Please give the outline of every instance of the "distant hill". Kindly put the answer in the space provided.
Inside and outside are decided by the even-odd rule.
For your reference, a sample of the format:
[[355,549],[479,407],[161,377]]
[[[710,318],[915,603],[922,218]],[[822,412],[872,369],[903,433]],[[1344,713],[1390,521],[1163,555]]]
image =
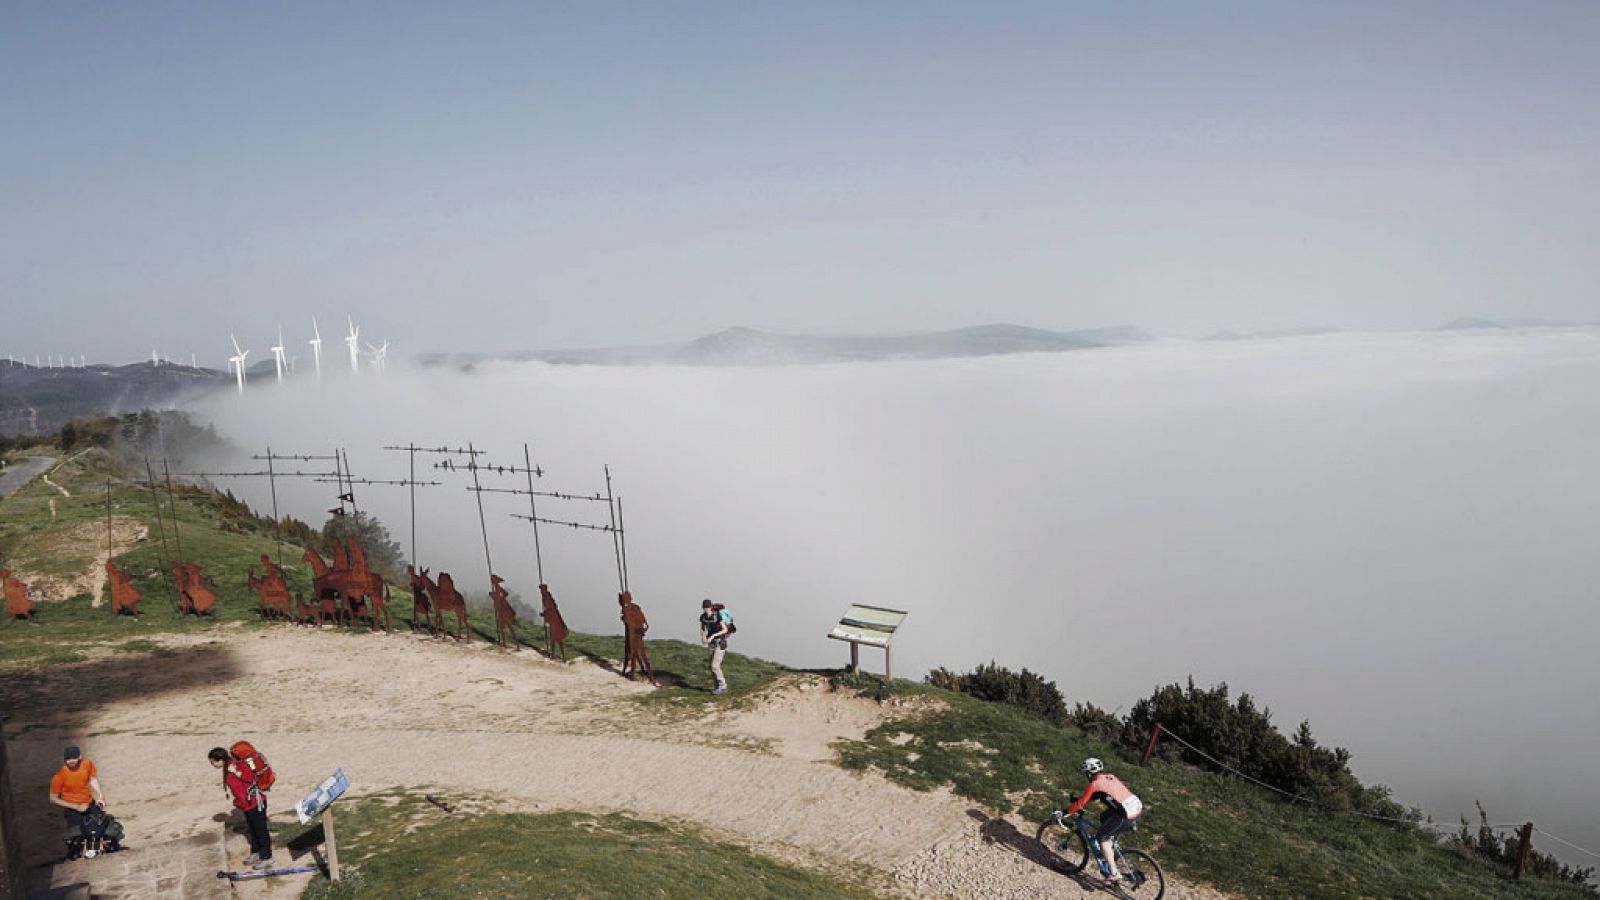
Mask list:
[[1007,324],[993,324],[946,331],[895,335],[804,335],[773,333],[738,326],[684,343],[641,346],[517,352],[501,354],[429,354],[419,359],[425,365],[466,364],[494,359],[533,360],[562,364],[619,365],[782,365],[966,357],[1031,352],[1054,352],[1085,349],[1145,341],[1151,337],[1142,330],[1129,326],[1060,332]]
[[170,364],[157,366],[146,363],[117,366],[95,365],[79,368],[42,368],[19,363],[10,366],[0,362],[0,435],[50,435],[74,417],[120,413],[148,408],[157,409],[170,408],[183,399],[227,383],[229,375],[215,370]]
[[1492,319],[1476,317],[1461,317],[1441,326],[1437,330],[1443,331],[1456,330],[1504,330],[1528,328],[1556,328],[1575,327],[1577,323],[1563,321],[1531,318]]

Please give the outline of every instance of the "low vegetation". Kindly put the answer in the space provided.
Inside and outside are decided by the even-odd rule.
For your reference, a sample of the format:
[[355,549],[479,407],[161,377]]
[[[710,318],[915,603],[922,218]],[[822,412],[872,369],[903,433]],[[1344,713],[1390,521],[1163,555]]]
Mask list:
[[[715,841],[692,827],[654,823],[620,814],[598,815],[570,812],[523,814],[479,810],[458,798],[443,802],[451,811],[412,794],[391,793],[341,803],[337,809],[342,878],[338,884],[317,878],[301,896],[315,900],[363,897],[456,899],[466,897],[573,898],[582,897],[645,898],[684,896],[732,900],[747,898],[866,898],[874,895],[860,886],[772,860],[735,845]],[[303,853],[323,842],[321,825],[306,829],[279,826],[275,837],[281,846]]]
[[[944,701],[915,714],[890,719],[859,740],[838,745],[840,764],[856,770],[877,769],[892,779],[920,791],[945,786],[994,810],[1038,822],[1081,791],[1085,780],[1078,767],[1083,757],[1098,756],[1128,780],[1148,806],[1144,825],[1127,843],[1150,850],[1173,871],[1247,896],[1285,898],[1353,897],[1518,898],[1593,898],[1595,892],[1569,877],[1511,879],[1504,861],[1442,842],[1425,824],[1381,823],[1317,805],[1294,803],[1247,782],[1200,769],[1179,758],[1158,758],[1142,770],[1126,742],[1093,726],[1107,715],[1095,711],[1084,717],[1091,727],[1052,721],[1020,704],[987,701],[927,684],[854,676],[835,683],[866,682],[874,695],[925,694]],[[1002,672],[988,671],[983,679],[1005,678]]]

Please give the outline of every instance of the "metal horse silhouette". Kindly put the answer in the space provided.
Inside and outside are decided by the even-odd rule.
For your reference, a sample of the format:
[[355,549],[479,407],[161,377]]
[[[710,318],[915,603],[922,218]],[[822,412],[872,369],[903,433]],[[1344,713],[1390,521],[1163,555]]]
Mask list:
[[433,633],[437,636],[440,631],[450,632],[443,622],[443,617],[446,612],[452,612],[456,616],[457,628],[454,637],[458,640],[471,640],[471,633],[466,611],[465,598],[455,589],[452,578],[448,572],[441,572],[436,583],[429,575],[428,569],[424,568],[419,576],[421,585],[428,595],[433,609]]
[[319,599],[344,600],[342,612],[352,624],[358,618],[367,620],[369,627],[375,630],[381,615],[384,631],[391,631],[387,602],[389,598],[387,585],[381,577],[367,568],[364,554],[355,538],[349,537],[350,556],[346,556],[337,537],[332,541],[336,563],[343,562],[345,566],[330,569],[320,555],[310,548],[306,549],[301,559],[312,566],[314,594]]
[[28,594],[28,586],[19,579],[15,578],[9,568],[0,568],[0,589],[3,589],[6,615],[11,619],[34,619],[34,605]]
[[434,625],[432,615],[432,607],[427,586],[426,569],[420,575],[413,564],[408,564],[406,570],[413,598],[412,631],[416,631],[420,626],[429,629],[436,638],[437,630]]

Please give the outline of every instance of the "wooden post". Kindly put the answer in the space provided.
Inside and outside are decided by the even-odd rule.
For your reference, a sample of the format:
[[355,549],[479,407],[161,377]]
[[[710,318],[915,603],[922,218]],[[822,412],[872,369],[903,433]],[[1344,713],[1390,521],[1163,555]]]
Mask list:
[[1152,755],[1155,749],[1160,735],[1162,731],[1162,726],[1158,721],[1152,731],[1148,742],[1142,754],[1140,761],[1141,768],[1147,766]]
[[330,880],[337,882],[340,878],[340,871],[332,810],[331,805],[322,812],[322,820],[329,867]]
[[885,680],[892,680],[891,653],[890,649],[886,644],[885,649]]
[[859,674],[859,643],[852,641],[850,642],[851,652],[851,659],[850,670],[852,674]]
[[1519,831],[1520,839],[1513,871],[1513,877],[1519,880],[1522,876],[1531,850],[1531,835],[1533,827],[1532,822],[1524,823]]

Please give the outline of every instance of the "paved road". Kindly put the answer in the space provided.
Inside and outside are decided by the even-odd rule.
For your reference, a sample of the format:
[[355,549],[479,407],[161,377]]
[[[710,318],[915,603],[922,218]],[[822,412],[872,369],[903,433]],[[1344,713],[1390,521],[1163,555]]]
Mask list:
[[0,498],[16,490],[47,470],[56,461],[49,457],[27,457],[19,461],[12,461],[0,474]]

